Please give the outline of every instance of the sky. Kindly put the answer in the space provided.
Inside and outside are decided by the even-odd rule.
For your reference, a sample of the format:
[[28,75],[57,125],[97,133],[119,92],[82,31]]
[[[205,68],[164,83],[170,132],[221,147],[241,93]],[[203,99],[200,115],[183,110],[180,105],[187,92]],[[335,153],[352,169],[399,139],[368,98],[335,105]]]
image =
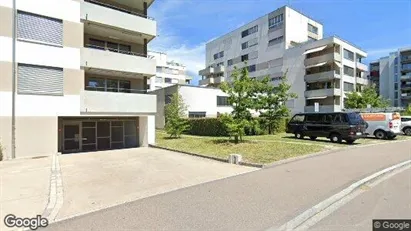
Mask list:
[[324,37],[336,35],[364,50],[369,54],[365,62],[366,63],[387,55],[391,52],[403,47],[411,46],[411,0],[287,0],[155,0],[148,11],[149,16],[154,17],[157,22],[157,37],[149,43],[149,50],[166,52],[169,60],[180,62],[186,66],[187,74],[193,78],[192,84],[197,86],[199,77],[197,72],[205,67],[205,44],[210,41],[223,35],[249,22],[275,10],[280,7],[287,5],[323,24],[324,32]]

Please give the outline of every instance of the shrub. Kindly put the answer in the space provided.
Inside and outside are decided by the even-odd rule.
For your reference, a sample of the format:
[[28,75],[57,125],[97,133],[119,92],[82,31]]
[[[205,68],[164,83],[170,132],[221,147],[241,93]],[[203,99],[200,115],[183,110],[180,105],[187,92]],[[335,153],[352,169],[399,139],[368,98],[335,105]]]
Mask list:
[[208,136],[228,136],[228,133],[226,128],[222,122],[217,118],[191,118],[187,120],[190,127],[186,132],[186,133],[191,135]]

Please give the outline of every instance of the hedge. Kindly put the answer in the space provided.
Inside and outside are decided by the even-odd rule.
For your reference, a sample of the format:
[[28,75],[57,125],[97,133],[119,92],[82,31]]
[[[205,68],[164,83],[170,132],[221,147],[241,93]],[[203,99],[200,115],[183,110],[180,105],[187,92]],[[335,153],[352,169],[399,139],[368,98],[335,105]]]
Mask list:
[[[228,136],[228,133],[223,123],[217,118],[189,118],[187,120],[190,126],[190,128],[185,132],[186,134],[204,136]],[[258,118],[254,118],[254,126],[245,129],[246,135],[259,135],[268,134],[268,129],[265,123],[263,118],[256,117]],[[279,122],[274,128],[274,133],[278,133],[285,132],[286,128],[289,118],[282,118]]]

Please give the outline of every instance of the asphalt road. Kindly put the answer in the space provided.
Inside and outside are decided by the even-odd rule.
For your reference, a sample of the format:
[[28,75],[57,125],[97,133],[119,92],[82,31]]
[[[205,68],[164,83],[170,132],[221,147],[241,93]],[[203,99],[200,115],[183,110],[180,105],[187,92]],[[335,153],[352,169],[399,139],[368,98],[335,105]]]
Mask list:
[[[348,149],[267,168],[249,173],[199,185],[139,200],[71,219],[52,224],[44,230],[51,230],[55,231],[64,230],[130,230],[264,230],[271,227],[278,227],[306,210],[358,180],[370,175],[375,172],[401,162],[411,159],[411,141],[406,141],[380,145]],[[122,193],[120,188],[118,193]]]
[[316,230],[343,231],[350,230],[355,231],[372,230],[372,219],[411,219],[411,168],[408,169],[391,177],[375,186],[367,189],[348,203],[313,226],[308,230]]

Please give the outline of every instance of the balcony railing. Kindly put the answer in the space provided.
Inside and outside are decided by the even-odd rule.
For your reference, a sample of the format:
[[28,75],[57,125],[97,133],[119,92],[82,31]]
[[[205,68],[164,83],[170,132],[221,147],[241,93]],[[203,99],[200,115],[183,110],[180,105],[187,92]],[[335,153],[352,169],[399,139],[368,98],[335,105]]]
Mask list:
[[109,92],[113,92],[128,93],[143,94],[147,94],[147,90],[138,89],[124,88],[117,88],[101,87],[97,87],[87,86],[86,85],[85,90],[90,91],[94,91]]
[[134,15],[145,18],[152,20],[156,20],[152,17],[150,17],[146,15],[135,12],[118,7],[105,3],[100,2],[96,0],[83,0],[86,2],[92,3],[98,5],[112,9],[126,13]]
[[128,55],[132,55],[137,56],[144,57],[148,58],[149,56],[147,54],[143,54],[130,51],[122,50],[113,48],[97,46],[98,45],[86,44],[85,47],[87,48],[91,48],[101,50],[105,50],[107,51],[119,53]]

